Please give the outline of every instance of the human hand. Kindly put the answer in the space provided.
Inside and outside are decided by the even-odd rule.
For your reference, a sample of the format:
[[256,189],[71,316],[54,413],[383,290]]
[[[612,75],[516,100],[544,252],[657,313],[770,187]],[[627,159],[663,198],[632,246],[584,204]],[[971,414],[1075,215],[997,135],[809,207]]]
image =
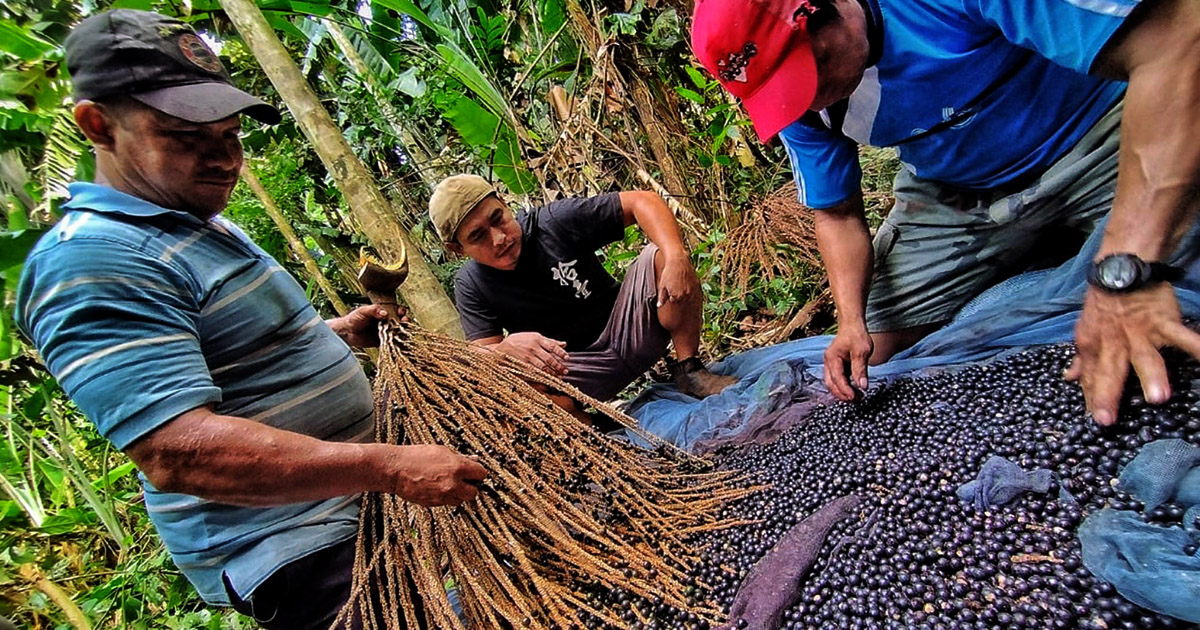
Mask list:
[[536,332],[522,332],[509,335],[497,345],[496,349],[515,358],[525,362],[554,376],[559,377],[565,376],[567,372],[566,363],[569,357],[565,349],[566,343],[561,341],[548,338]]
[[693,295],[699,294],[700,288],[697,274],[686,256],[666,257],[658,282],[657,306],[661,307],[668,303],[679,303],[688,301]]
[[1161,404],[1170,399],[1171,391],[1165,364],[1159,349],[1166,346],[1178,347],[1200,360],[1200,335],[1183,325],[1180,311],[1173,287],[1167,283],[1160,283],[1126,294],[1112,294],[1090,287],[1075,331],[1077,354],[1064,376],[1067,380],[1078,381],[1082,387],[1088,409],[1097,423],[1107,426],[1115,422],[1121,398],[1131,364],[1139,379],[1146,402]]
[[825,383],[830,392],[837,398],[844,401],[854,400],[857,395],[855,387],[863,391],[868,387],[867,365],[874,348],[872,339],[864,328],[841,328],[825,351],[824,355]]
[[478,491],[479,483],[487,477],[487,470],[474,459],[462,455],[449,448],[438,445],[412,445],[395,447],[400,451],[393,459],[395,466],[393,477],[395,484],[394,493],[406,500],[425,507],[458,505],[474,498]]
[[[383,307],[375,305],[365,305],[356,308],[345,316],[332,319],[326,322],[335,333],[350,346],[364,348],[379,347],[378,329],[379,322],[387,319],[387,313]],[[401,309],[400,316],[405,315]]]

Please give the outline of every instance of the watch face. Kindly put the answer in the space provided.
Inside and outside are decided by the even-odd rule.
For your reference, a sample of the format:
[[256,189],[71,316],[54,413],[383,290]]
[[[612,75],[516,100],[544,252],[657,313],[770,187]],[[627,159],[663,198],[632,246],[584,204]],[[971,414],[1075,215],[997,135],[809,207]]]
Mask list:
[[1110,289],[1119,290],[1132,286],[1138,280],[1138,270],[1133,261],[1120,257],[1113,256],[1100,261],[1097,268],[1097,277],[1101,285]]

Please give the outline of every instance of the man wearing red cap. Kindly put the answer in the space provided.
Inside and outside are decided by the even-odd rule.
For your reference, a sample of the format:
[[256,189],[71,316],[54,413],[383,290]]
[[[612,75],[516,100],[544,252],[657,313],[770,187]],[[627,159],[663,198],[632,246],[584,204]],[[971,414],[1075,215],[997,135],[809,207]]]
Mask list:
[[[1067,377],[1079,379],[1097,422],[1112,423],[1132,363],[1148,401],[1165,402],[1171,393],[1159,347],[1177,346],[1200,358],[1200,336],[1183,326],[1172,284],[1181,236],[1196,223],[1200,141],[1200,4],[1183,0],[1141,3],[1129,0],[699,0],[691,38],[698,58],[745,106],[762,141],[779,135],[788,153],[803,203],[817,210],[816,233],[838,309],[839,331],[825,353],[826,382],[832,394],[847,400],[867,384],[867,365],[882,362],[948,321],[958,309],[985,288],[1026,268],[1033,253],[1044,254],[1046,234],[1067,235],[1077,243],[1108,218],[1076,333],[1079,354]],[[857,145],[896,146],[903,166],[895,181],[895,205],[872,242],[864,216]]]

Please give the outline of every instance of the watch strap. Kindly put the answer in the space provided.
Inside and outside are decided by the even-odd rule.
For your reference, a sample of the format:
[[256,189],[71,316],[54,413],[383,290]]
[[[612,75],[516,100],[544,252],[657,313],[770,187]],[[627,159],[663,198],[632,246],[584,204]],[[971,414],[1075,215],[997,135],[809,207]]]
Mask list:
[[[1115,253],[1106,256],[1098,261],[1091,262],[1087,268],[1086,277],[1087,283],[1106,292],[1125,293],[1136,291],[1150,284],[1160,282],[1173,282],[1182,278],[1185,269],[1160,262],[1147,262],[1132,254]],[[1108,260],[1114,258],[1125,258],[1137,268],[1137,278],[1129,287],[1119,288],[1107,286],[1100,276],[1100,267]]]
[[1150,282],[1159,281],[1173,282],[1181,279],[1185,273],[1182,268],[1159,262],[1148,262],[1149,278]]

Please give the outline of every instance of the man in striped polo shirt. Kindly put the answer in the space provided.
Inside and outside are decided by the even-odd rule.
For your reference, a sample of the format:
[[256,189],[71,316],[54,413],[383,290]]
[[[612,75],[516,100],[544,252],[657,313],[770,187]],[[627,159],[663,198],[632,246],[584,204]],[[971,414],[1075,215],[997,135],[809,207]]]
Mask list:
[[26,263],[18,292],[17,320],[64,389],[105,437],[131,457],[141,472],[147,509],[175,562],[209,604],[233,606],[268,628],[327,628],[348,596],[361,492],[391,492],[422,505],[454,505],[472,499],[486,472],[478,463],[441,446],[374,445],[372,392],[347,344],[371,346],[381,310],[365,306],[344,317],[322,322],[294,279],[232,224],[220,218],[243,165],[239,117],[242,112],[266,123],[279,122],[280,114],[272,106],[235,88],[216,57],[186,24],[152,13],[118,9],[83,20],[66,40],[66,54],[76,94],[75,121],[97,152],[97,183],[73,183],[63,219],[40,241]]

